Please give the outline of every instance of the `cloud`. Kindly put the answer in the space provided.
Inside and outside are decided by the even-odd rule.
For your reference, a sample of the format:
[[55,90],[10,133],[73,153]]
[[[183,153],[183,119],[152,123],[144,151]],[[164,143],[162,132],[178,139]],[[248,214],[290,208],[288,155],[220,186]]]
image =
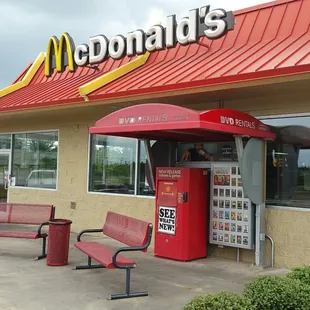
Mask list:
[[119,34],[124,34],[139,28],[146,30],[149,26],[159,21],[164,24],[167,15],[177,14],[177,18],[181,18],[187,15],[188,10],[210,4],[212,9],[220,7],[230,10],[234,10],[266,2],[268,0],[240,0],[236,1],[226,0],[211,0],[206,2],[201,0],[153,0],[148,2],[141,0],[128,1],[124,0],[113,1],[91,0],[77,0],[73,1],[57,0],[50,1],[34,0],[0,0],[0,41],[1,45],[0,54],[1,63],[0,70],[0,89],[10,84],[30,62],[34,60],[40,52],[45,51],[48,40],[52,35],[60,36],[64,31],[69,32],[77,44],[86,42],[90,36],[102,33],[109,37]]
[[30,8],[22,7],[18,7],[12,3],[5,3],[0,5],[1,11],[0,28],[0,32],[1,38],[6,36],[11,37],[17,37],[25,34],[25,33],[34,31],[38,26],[43,24],[49,16],[44,12],[32,12],[29,15],[28,9],[32,9]]

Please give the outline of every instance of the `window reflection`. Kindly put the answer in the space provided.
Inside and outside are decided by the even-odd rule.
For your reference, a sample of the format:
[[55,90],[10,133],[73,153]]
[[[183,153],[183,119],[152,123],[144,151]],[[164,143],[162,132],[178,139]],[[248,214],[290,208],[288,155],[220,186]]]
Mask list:
[[90,172],[89,190],[97,192],[113,193],[130,194],[134,194],[135,186],[135,176],[136,154],[136,140],[127,138],[109,136],[99,135],[91,135],[91,149]]
[[271,126],[277,135],[276,141],[268,143],[267,156],[267,188],[266,192],[268,204],[296,207],[309,207],[310,193],[310,117],[300,117],[296,118],[284,118],[263,120],[263,122]]
[[[267,204],[274,205],[297,207],[308,207],[310,198],[310,117],[300,117],[296,118],[286,117],[287,118],[263,119],[264,123],[270,126],[277,136],[276,140],[267,143],[267,173],[266,188]],[[135,139],[100,135],[91,135],[89,190],[99,192],[134,194],[137,183],[136,194],[146,196],[154,196],[154,191],[150,183],[150,174],[148,170],[147,157],[144,143]],[[154,177],[156,167],[163,167],[180,160],[184,151],[194,145],[181,143],[175,145],[165,142],[151,141],[151,152],[154,163],[153,170]],[[204,143],[205,150],[214,157],[215,161],[238,161],[235,144],[232,140],[225,142],[208,142]],[[139,143],[139,153],[135,154],[137,143]],[[172,151],[177,149],[177,155]],[[137,157],[137,172],[136,176],[136,161]]]
[[58,138],[58,132],[39,132],[35,133],[26,133],[13,135],[13,151],[12,159],[13,175],[16,179],[16,186],[32,187],[43,188],[56,189],[57,171]]
[[234,141],[226,141],[224,142],[210,142],[188,143],[179,143],[177,147],[177,161],[185,160],[183,156],[188,150],[192,154],[193,151],[195,151],[195,147],[198,143],[201,147],[209,156],[200,155],[202,156],[189,156],[188,161],[203,161],[207,160],[216,161],[238,161],[236,146]]
[[0,149],[3,150],[7,150],[11,149],[11,135],[9,134],[1,134],[0,137]]
[[[155,191],[151,188],[151,184],[149,168],[147,160],[147,155],[144,143],[143,141],[139,141],[139,168],[138,181],[138,185],[137,194],[140,195],[149,196],[153,196],[155,195]],[[156,142],[157,141],[152,140],[150,142],[151,148]]]

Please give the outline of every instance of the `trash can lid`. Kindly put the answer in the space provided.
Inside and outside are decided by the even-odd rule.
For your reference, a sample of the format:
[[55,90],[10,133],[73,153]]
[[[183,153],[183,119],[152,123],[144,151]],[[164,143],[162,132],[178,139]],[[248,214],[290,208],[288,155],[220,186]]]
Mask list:
[[67,219],[53,219],[49,221],[48,220],[49,224],[56,225],[68,225],[72,224],[72,221]]

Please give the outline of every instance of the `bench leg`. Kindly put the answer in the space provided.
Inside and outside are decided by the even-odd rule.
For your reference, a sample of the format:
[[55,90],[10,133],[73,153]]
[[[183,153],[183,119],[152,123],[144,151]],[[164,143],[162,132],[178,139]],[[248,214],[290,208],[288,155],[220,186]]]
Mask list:
[[88,263],[87,265],[77,266],[72,269],[75,270],[81,270],[90,269],[105,268],[104,266],[99,264],[97,265],[92,265],[91,262],[91,257],[88,256]]
[[46,253],[46,237],[41,238],[43,239],[42,246],[42,253],[41,255],[37,257],[37,261],[38,260],[45,258],[46,258],[47,254]]
[[131,268],[126,268],[126,292],[122,294],[115,294],[111,295],[109,299],[113,300],[126,298],[141,297],[148,296],[149,294],[147,291],[143,292],[130,292],[130,282],[131,272]]

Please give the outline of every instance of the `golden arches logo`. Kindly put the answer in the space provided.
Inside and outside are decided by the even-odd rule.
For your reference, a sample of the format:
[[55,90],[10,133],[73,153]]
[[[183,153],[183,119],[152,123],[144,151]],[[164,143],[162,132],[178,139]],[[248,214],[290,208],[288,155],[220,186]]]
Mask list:
[[[75,47],[74,41],[68,33],[63,33],[59,39],[55,36],[53,36],[49,39],[46,52],[45,67],[45,75],[50,77],[55,67],[58,73],[64,71],[64,65],[68,65],[70,73],[75,71],[74,53]],[[55,60],[53,63],[53,57],[54,56]]]

